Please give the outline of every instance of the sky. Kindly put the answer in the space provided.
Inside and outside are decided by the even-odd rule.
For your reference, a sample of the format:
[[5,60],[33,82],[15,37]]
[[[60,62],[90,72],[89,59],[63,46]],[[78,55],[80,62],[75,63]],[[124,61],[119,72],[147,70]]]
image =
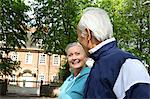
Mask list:
[[33,0],[24,0],[24,3],[32,8],[31,9],[31,10],[25,13],[26,14],[31,18],[33,18],[33,21],[32,19],[31,23],[35,23],[34,17],[35,19],[33,7],[30,5],[37,2]]
[[31,5],[31,4],[36,3],[34,0],[24,0],[24,3],[29,6],[31,6],[31,11],[26,12],[27,16],[28,14],[30,18],[33,18],[34,17],[33,12],[34,14],[34,11]]

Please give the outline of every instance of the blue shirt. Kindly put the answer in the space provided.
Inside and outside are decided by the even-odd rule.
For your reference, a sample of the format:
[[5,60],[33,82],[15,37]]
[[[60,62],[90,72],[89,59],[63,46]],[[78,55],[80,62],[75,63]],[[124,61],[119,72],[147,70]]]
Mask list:
[[86,68],[83,68],[79,74],[78,74],[76,78],[75,79],[72,73],[68,78],[67,78],[63,84],[60,89],[60,94],[58,98],[61,99],[83,99],[83,95],[85,84],[86,81],[90,71],[90,68],[88,67],[84,67]]

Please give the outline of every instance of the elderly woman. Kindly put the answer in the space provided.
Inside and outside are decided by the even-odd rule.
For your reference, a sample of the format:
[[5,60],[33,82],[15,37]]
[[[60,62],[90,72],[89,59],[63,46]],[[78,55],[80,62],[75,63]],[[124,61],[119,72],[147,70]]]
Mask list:
[[66,48],[67,59],[71,70],[71,74],[65,81],[62,86],[61,85],[59,99],[83,99],[83,96],[84,86],[90,71],[90,68],[85,65],[87,58],[87,56],[83,48],[79,43],[76,42],[69,44]]

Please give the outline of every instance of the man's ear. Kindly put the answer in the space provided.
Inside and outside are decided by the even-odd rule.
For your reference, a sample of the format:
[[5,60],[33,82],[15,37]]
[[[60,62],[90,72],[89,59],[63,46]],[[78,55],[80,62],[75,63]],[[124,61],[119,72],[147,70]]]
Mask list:
[[87,33],[87,40],[91,40],[92,38],[92,34],[90,29],[86,28],[85,30]]

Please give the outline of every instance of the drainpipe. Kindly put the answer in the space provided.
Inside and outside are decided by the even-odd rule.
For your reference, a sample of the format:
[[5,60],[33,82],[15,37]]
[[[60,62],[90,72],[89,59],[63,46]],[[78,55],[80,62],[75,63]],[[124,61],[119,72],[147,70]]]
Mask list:
[[39,63],[39,52],[38,50],[37,62],[37,68],[36,81],[36,88],[37,86],[39,73],[39,65],[38,67]]
[[50,83],[50,77],[49,79],[50,75],[50,61],[51,59],[50,58],[51,54],[50,53],[46,53],[48,54],[48,83]]

